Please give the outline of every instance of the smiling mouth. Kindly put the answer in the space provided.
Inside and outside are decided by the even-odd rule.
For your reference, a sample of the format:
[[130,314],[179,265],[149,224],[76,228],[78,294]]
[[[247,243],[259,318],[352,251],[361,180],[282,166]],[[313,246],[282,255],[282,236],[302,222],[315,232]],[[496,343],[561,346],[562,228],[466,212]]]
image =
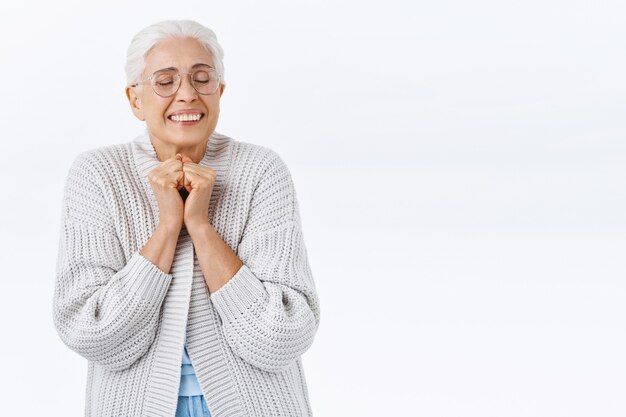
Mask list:
[[172,121],[180,123],[181,122],[196,122],[200,120],[204,117],[203,113],[199,114],[181,114],[168,116],[168,119]]

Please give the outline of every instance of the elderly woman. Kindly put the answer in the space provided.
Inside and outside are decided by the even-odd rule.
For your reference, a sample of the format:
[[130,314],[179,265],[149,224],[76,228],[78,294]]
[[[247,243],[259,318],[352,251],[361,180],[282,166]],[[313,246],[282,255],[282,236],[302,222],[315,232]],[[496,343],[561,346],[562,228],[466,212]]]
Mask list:
[[311,416],[301,356],[312,344],[320,319],[318,300],[305,248],[294,185],[286,165],[274,150],[235,140],[214,131],[218,120],[220,99],[224,91],[223,53],[213,31],[193,21],[166,21],[147,27],[135,36],[128,48],[126,93],[134,116],[146,123],[147,131],[129,143],[103,147],[80,154],[70,168],[64,193],[62,225],[54,299],[54,322],[62,342],[88,360],[86,416],[145,417],[202,416],[225,417]]

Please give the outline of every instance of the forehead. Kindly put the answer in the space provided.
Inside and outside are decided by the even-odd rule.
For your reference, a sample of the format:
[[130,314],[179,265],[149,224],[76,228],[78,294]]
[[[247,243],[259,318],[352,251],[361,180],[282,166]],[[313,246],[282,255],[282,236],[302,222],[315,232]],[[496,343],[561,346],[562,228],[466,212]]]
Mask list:
[[145,56],[145,68],[144,73],[151,73],[159,69],[172,67],[187,71],[195,64],[202,63],[214,66],[213,59],[207,49],[198,41],[192,38],[176,38],[162,41],[155,45]]

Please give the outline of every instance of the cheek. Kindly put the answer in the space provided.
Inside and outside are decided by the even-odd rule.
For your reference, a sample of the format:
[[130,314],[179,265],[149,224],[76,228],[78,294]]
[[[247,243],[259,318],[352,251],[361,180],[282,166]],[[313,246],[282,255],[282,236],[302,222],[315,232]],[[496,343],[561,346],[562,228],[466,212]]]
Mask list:
[[210,113],[219,111],[219,98],[215,98],[215,96],[210,96],[211,98],[206,100],[204,103]]
[[162,122],[163,124],[166,120],[166,107],[160,106],[153,106],[152,108],[151,106],[149,113],[146,114],[146,117],[149,117],[153,122],[157,123]]
[[217,114],[218,116],[220,110],[219,103],[220,102],[215,102],[217,103],[211,103],[211,105],[207,108],[209,108],[209,112],[212,117],[217,117]]
[[159,117],[163,117],[166,110],[168,106],[169,102],[163,99],[159,99],[154,93],[149,96],[143,98],[144,110],[147,116],[149,113],[152,118]]

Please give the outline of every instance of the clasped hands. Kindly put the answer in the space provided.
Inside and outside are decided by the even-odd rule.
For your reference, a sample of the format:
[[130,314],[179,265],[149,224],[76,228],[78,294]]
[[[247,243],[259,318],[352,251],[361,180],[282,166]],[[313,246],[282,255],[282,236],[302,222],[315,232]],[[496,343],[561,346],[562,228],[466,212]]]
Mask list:
[[[160,212],[160,223],[180,229],[184,222],[188,230],[195,227],[208,224],[208,212],[210,200],[217,175],[213,169],[196,164],[187,156],[183,154],[178,154],[173,158],[167,159],[149,173],[148,178],[156,198]],[[184,202],[179,191],[183,187],[190,193]]]

